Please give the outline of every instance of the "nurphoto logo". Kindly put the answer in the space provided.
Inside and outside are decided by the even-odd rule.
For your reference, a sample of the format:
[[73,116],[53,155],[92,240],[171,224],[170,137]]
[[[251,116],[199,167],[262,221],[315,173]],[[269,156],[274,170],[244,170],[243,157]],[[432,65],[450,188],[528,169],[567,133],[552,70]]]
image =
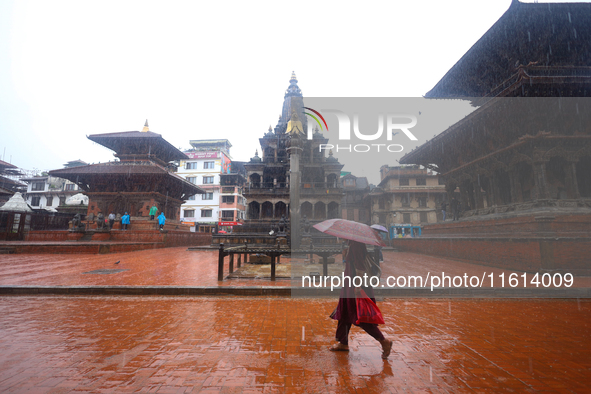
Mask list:
[[[333,109],[321,109],[322,113],[336,116],[338,123],[338,141],[350,141],[352,132],[358,140],[367,141],[377,141],[383,138],[384,130],[386,137],[386,141],[392,141],[394,136],[402,132],[410,141],[418,141],[417,137],[410,130],[418,124],[416,115],[404,114],[381,114],[377,115],[377,131],[372,133],[362,132],[359,126],[359,114],[353,114],[352,128],[349,115],[342,111]],[[335,144],[319,144],[319,151],[334,149],[338,152],[341,151],[358,152],[363,153],[373,151],[379,152],[386,151],[394,153],[398,153],[403,151],[404,147],[399,144],[378,143],[364,144]],[[314,119],[321,129],[328,131],[328,125],[323,115],[318,111],[308,107],[303,107],[313,113],[306,112],[306,115]],[[312,122],[308,123],[307,137],[310,141],[313,138]]]

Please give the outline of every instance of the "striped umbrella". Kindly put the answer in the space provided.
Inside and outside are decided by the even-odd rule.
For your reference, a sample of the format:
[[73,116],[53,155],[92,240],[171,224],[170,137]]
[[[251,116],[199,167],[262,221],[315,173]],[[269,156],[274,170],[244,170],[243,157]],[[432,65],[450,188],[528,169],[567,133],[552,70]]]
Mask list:
[[386,246],[381,239],[377,232],[368,225],[352,221],[341,219],[330,219],[312,226],[321,232],[341,238],[355,241],[366,244],[381,246]]

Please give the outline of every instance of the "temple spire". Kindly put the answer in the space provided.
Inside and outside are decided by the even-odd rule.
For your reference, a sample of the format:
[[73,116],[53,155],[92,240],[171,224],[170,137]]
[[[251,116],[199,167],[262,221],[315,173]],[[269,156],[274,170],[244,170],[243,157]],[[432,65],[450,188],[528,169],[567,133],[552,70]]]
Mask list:
[[142,132],[148,132],[149,130],[148,120],[146,119],[145,125],[144,126],[142,130]]
[[295,74],[295,71],[292,71],[292,73],[291,77],[290,82],[293,81],[295,81],[297,83],[298,81]]

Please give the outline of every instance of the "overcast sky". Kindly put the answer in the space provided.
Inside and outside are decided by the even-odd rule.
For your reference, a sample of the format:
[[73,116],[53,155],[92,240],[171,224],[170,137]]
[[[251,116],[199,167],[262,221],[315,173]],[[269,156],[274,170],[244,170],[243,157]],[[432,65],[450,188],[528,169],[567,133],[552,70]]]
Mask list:
[[268,2],[250,1],[122,1],[0,0],[0,158],[26,170],[49,170],[59,168],[68,161],[80,159],[90,163],[113,160],[112,151],[95,144],[85,137],[90,134],[140,130],[147,118],[151,129],[182,150],[188,148],[190,139],[228,138],[233,145],[230,153],[235,160],[248,160],[259,147],[258,141],[271,125],[275,127],[292,71],[296,72],[304,97],[420,97],[430,90],[456,62],[499,18],[509,7],[511,0],[333,1]]

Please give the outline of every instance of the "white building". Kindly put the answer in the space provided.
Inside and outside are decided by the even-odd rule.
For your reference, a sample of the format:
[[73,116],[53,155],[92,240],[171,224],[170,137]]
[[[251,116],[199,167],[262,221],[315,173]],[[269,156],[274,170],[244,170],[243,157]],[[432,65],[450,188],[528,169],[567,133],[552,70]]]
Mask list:
[[[66,179],[45,175],[20,179],[28,184],[25,200],[32,208],[42,208],[50,210],[57,209],[57,207],[66,205],[66,200],[76,194],[82,192],[77,185]],[[74,167],[88,164],[79,160],[67,162],[64,166],[66,168]]]
[[72,196],[80,192],[78,186],[71,182],[65,179],[49,176],[37,176],[28,178],[21,179],[28,184],[26,195],[26,200],[29,205],[34,208],[57,209],[58,206],[65,205],[67,199]]
[[220,218],[220,174],[230,172],[231,158],[229,152],[231,145],[227,139],[219,140],[190,140],[193,149],[183,152],[191,159],[180,161],[177,174],[205,190],[206,194],[191,196],[181,207],[181,220],[185,222],[194,222],[197,231],[211,232]]

